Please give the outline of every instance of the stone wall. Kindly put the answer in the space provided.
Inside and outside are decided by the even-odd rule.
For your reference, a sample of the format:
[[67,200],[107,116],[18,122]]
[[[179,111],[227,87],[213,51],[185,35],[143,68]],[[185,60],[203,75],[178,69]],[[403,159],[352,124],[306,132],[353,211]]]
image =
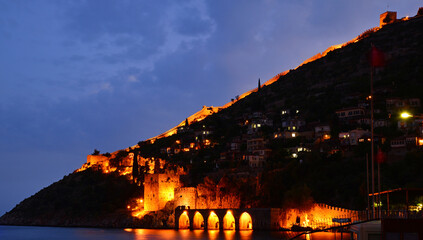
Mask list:
[[101,155],[87,155],[87,163],[90,165],[102,165],[106,162],[108,162],[109,158],[105,156]]
[[156,211],[164,208],[167,202],[174,199],[174,189],[179,187],[179,175],[173,174],[146,174],[144,181],[144,207],[145,211]]
[[197,189],[194,187],[184,187],[182,188],[176,188],[174,192],[175,207],[182,206],[188,207],[191,209],[196,209],[197,193]]
[[280,219],[281,219],[280,226],[284,228],[290,228],[294,225],[298,225],[304,227],[321,228],[325,228],[337,225],[337,223],[332,222],[332,218],[349,218],[353,221],[359,218],[362,214],[362,212],[358,211],[334,207],[324,204],[314,204],[311,208],[306,210],[292,209],[288,209],[284,211]]

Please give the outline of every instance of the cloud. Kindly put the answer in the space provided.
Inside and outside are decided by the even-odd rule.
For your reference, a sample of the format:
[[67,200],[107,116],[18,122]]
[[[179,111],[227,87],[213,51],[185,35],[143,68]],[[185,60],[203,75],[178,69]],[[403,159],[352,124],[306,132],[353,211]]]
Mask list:
[[[102,1],[101,5],[94,1],[78,1],[70,5],[63,15],[62,31],[66,37],[62,42],[62,47],[79,58],[71,57],[59,58],[60,63],[65,67],[67,61],[74,60],[72,64],[81,63],[76,68],[79,74],[83,72],[103,72],[99,74],[92,74],[86,77],[74,76],[80,80],[90,78],[90,82],[94,81],[99,85],[106,79],[111,85],[114,91],[120,88],[126,88],[125,82],[139,83],[139,79],[143,79],[144,84],[160,81],[165,84],[168,79],[158,79],[154,71],[163,71],[156,68],[157,63],[180,51],[187,52],[203,47],[215,31],[216,25],[213,19],[209,16],[205,1],[167,2],[159,2],[155,3],[127,1],[118,2],[112,1]],[[127,69],[136,69],[137,73],[131,73],[122,79],[122,73]],[[102,91],[87,91],[94,94]],[[66,39],[74,39],[72,43]],[[143,88],[149,88],[145,84]]]
[[129,76],[128,77],[128,82],[132,83],[135,82],[139,82],[139,81],[136,76],[132,75],[131,75]]
[[88,93],[89,95],[94,94],[96,94],[102,91],[113,91],[113,89],[110,83],[108,82],[101,82],[103,83],[98,83],[91,87],[91,88]]

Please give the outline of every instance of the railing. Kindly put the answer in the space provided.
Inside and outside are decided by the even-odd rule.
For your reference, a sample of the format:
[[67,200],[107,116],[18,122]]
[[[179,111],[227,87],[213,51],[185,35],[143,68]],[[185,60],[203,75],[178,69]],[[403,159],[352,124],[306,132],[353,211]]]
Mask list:
[[388,210],[383,210],[379,212],[375,212],[375,219],[422,219],[423,217],[423,211],[416,212],[416,211],[397,210],[393,210],[387,211]]
[[[333,231],[339,229],[341,229],[366,222],[377,220],[390,219],[423,219],[423,211],[415,212],[417,211],[395,210],[386,211],[388,210],[384,210],[380,211],[375,211],[375,216],[373,217],[373,211],[361,211],[354,215],[345,216],[352,220],[349,222],[341,223],[337,223],[336,226],[327,227],[328,225],[328,221],[322,221],[320,228],[319,223],[317,229],[310,231],[299,232],[296,236],[289,238],[292,240],[297,238],[303,235],[316,232],[329,231]],[[339,218],[343,218],[343,216],[339,216]]]

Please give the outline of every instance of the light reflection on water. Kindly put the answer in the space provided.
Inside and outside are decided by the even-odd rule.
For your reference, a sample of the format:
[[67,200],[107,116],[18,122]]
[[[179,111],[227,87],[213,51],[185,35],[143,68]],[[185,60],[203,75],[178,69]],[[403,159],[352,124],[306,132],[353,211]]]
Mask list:
[[[239,231],[227,230],[223,231],[215,230],[165,230],[143,229],[109,229],[87,228],[70,228],[48,227],[33,227],[11,226],[0,226],[0,239],[3,240],[62,240],[92,240],[96,239],[109,240],[171,240],[175,239],[180,240],[210,239],[211,240],[243,240],[286,239],[295,236],[295,233],[256,231]],[[315,233],[308,236],[301,236],[298,240],[328,240],[341,239],[340,232],[336,235],[333,233]],[[343,233],[343,239],[350,239],[349,234]]]

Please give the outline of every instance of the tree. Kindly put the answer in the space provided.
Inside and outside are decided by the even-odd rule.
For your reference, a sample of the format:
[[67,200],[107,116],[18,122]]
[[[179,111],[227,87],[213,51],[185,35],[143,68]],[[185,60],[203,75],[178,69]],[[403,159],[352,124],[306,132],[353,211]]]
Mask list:
[[187,117],[185,121],[185,126],[189,126],[189,123]]
[[93,155],[99,155],[100,153],[100,151],[96,149],[95,148],[92,154]]
[[136,182],[138,177],[139,177],[139,173],[138,168],[139,168],[138,163],[138,155],[137,151],[133,151],[134,156],[133,159],[132,174],[134,182]]
[[260,77],[258,80],[258,91],[262,90],[261,89]]

